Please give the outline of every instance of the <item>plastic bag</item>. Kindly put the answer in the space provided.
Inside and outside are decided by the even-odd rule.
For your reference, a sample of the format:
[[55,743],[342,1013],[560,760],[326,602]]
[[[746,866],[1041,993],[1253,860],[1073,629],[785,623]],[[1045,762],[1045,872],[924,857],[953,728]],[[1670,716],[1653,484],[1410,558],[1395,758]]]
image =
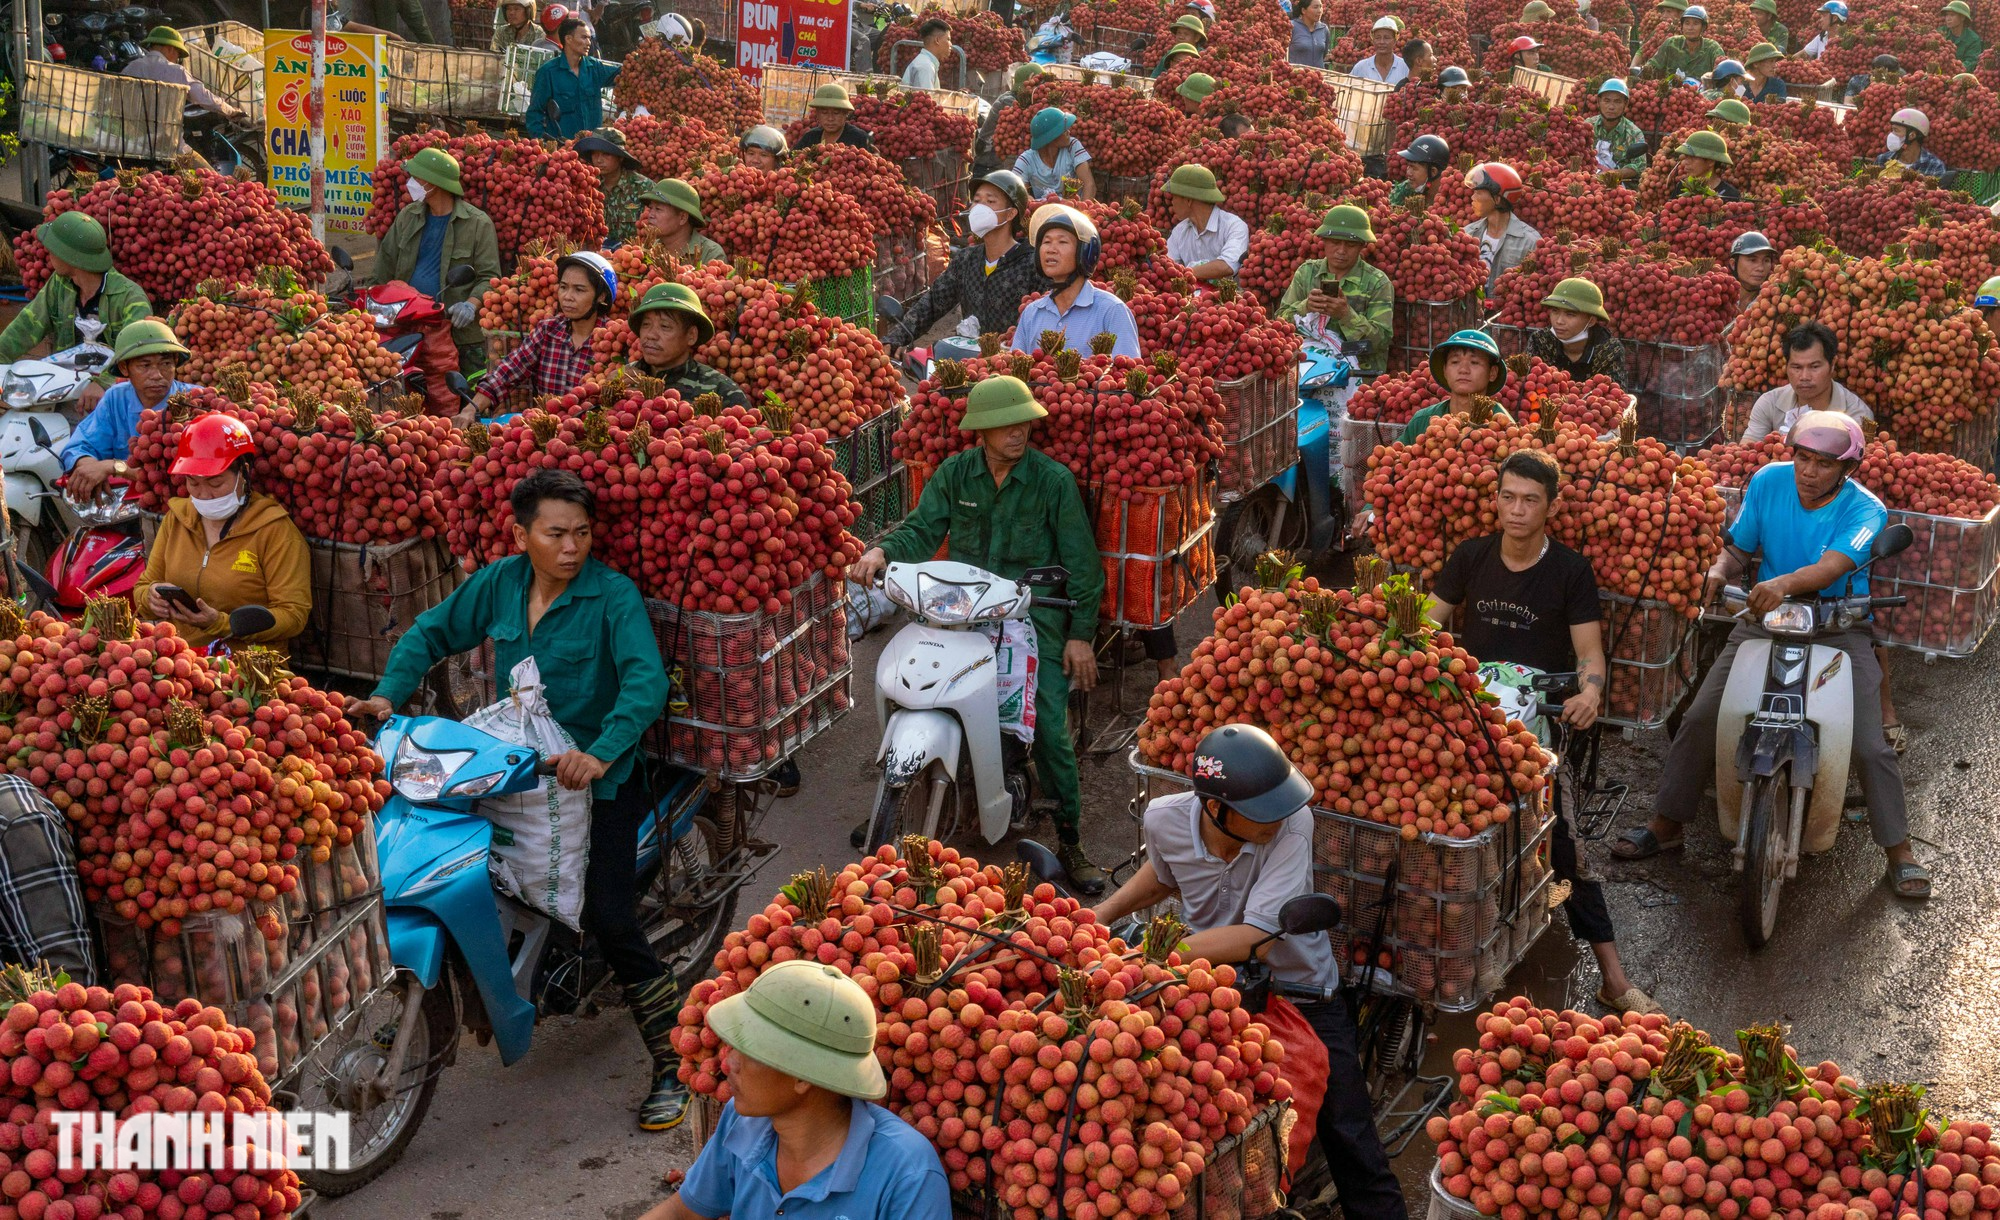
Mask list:
[[999,624],[981,626],[980,631],[995,645],[996,679],[1000,727],[1028,745],[1034,741],[1036,678],[1039,663],[1036,634],[1032,622],[1011,618]]
[[[591,815],[591,792],[564,788],[549,775],[535,789],[486,799],[480,803],[481,813],[494,823],[489,872],[506,893],[574,929],[579,929]],[[578,747],[550,712],[536,661],[530,655],[512,669],[510,697],[467,716],[465,723],[511,744],[529,747],[549,759]]]
[[849,580],[845,585],[848,603],[847,632],[849,640],[860,640],[864,635],[887,622],[897,612],[894,603],[889,600],[885,588],[881,585],[864,586]]

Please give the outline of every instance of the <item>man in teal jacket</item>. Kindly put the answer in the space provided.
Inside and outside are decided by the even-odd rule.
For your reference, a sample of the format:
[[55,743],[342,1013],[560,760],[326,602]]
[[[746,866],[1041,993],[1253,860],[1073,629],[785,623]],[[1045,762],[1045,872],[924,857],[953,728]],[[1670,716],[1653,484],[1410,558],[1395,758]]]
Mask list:
[[631,580],[590,557],[594,495],[572,472],[543,469],[517,482],[510,496],[518,554],[481,568],[439,605],[419,616],[397,643],[372,697],[348,702],[348,715],[384,717],[412,697],[435,662],[492,641],[501,697],[512,669],[527,656],[536,658],[552,715],[579,747],[549,760],[563,789],[591,789],[593,801],[582,920],[620,983],[653,1060],[652,1085],[639,1113],[642,1130],[665,1130],[684,1118],[690,1094],[677,1078],[679,1058],[670,1041],[681,1003],[672,976],[664,971],[639,921],[636,886],[638,829],[653,800],[642,775],[634,776],[641,735],[663,713],[669,684],[643,599]]
[[572,16],[559,25],[557,40],[563,53],[543,65],[535,75],[523,122],[530,135],[540,139],[570,140],[583,132],[604,127],[602,91],[616,81],[621,67],[589,55],[593,32],[587,21]]

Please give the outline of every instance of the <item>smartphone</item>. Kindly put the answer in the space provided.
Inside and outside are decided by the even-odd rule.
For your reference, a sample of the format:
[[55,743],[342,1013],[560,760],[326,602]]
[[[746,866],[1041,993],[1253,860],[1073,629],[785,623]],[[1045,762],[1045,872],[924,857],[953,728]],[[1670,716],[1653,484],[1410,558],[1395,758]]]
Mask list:
[[165,583],[156,583],[153,588],[162,598],[189,613],[197,613],[199,608],[196,599],[179,586]]
[[1323,277],[1319,280],[1318,289],[1322,294],[1330,296],[1341,296],[1339,280],[1333,277]]

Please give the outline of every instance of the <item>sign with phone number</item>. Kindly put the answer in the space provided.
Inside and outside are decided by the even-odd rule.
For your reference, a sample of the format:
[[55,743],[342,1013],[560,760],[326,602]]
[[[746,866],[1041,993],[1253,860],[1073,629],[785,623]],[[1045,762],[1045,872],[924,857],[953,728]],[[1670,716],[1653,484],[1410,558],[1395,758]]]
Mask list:
[[737,42],[737,69],[752,80],[759,80],[766,64],[793,64],[842,71],[850,70],[849,53],[853,16],[849,0],[740,0]]

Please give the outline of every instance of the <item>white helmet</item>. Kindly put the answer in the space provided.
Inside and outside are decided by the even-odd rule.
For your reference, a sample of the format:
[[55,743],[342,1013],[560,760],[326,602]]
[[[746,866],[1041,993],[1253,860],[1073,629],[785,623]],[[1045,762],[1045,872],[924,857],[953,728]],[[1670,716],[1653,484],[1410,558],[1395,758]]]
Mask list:
[[1930,133],[1930,122],[1925,114],[1918,109],[1906,107],[1895,111],[1890,118],[1891,126],[1900,125],[1912,129],[1927,139]]
[[693,35],[692,28],[682,16],[673,12],[661,15],[654,24],[657,34],[669,42],[692,42]]

